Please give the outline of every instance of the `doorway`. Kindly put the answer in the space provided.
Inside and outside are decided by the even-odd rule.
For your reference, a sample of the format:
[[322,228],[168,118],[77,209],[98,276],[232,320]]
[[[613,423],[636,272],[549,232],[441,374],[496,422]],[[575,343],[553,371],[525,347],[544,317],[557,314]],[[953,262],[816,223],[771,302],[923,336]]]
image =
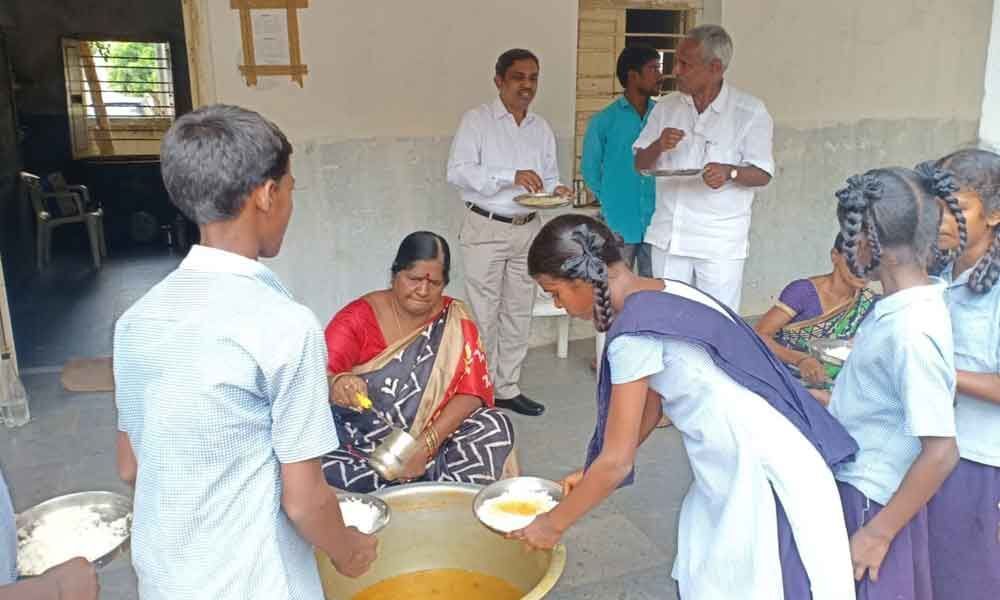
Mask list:
[[580,0],[578,18],[577,67],[575,137],[575,158],[573,176],[579,190],[584,187],[580,170],[584,134],[590,117],[604,108],[624,91],[615,75],[617,57],[624,48],[635,45],[649,46],[659,51],[664,78],[660,88],[664,95],[674,89],[672,74],[673,56],[678,41],[703,17],[708,4],[715,4],[712,0],[665,1],[661,0]]
[[[87,6],[53,0],[16,3],[4,29],[10,72],[9,86],[0,76],[0,139],[6,127],[13,130],[15,157],[5,161],[0,150],[0,208],[4,213],[0,251],[8,278],[7,293],[19,365],[22,370],[57,370],[68,359],[110,355],[114,321],[136,300],[177,265],[198,233],[171,205],[161,180],[158,159],[159,139],[176,116],[190,110],[192,103],[181,0],[105,0],[103,11],[88,11]],[[74,214],[82,203],[84,212],[101,211],[107,255],[102,261],[92,257],[88,227],[69,223],[52,229],[50,244],[38,244],[40,212],[52,219]],[[38,176],[45,197],[39,210],[23,185],[17,185],[22,171]],[[87,187],[86,201],[58,195],[62,185]],[[2,107],[6,99],[15,108],[5,117]],[[37,260],[48,251],[52,260]]]

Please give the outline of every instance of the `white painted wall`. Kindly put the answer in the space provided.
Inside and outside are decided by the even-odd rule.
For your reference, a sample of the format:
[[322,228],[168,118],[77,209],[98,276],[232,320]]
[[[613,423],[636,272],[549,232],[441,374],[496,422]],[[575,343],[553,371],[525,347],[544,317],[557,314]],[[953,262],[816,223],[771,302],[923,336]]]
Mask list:
[[727,79],[764,100],[775,121],[776,177],[754,200],[750,255],[745,273],[742,313],[759,314],[767,310],[788,281],[829,271],[829,249],[837,229],[833,194],[850,175],[878,166],[895,165],[910,166],[975,142],[983,97],[983,76],[993,1],[870,0],[723,0],[722,23],[734,38],[735,54]]
[[980,142],[986,147],[1000,151],[1000,0],[994,0],[993,12],[988,55],[984,80],[984,96],[982,104],[982,114],[979,132]]
[[[254,108],[276,121],[297,145],[292,165],[299,183],[295,213],[284,250],[272,266],[322,321],[352,297],[384,285],[395,246],[405,233],[427,227],[446,235],[457,252],[450,294],[462,296],[462,270],[457,235],[462,210],[456,191],[443,180],[450,138],[463,111],[496,96],[491,82],[496,55],[513,45],[533,49],[541,58],[541,88],[533,108],[549,120],[556,132],[564,178],[570,175],[573,127],[577,0],[513,0],[497,4],[475,0],[374,1],[314,0],[301,12],[303,57],[310,70],[303,89],[282,79],[266,80],[256,89],[247,87],[236,69],[241,59],[238,16],[224,0],[183,0],[200,8],[198,77],[202,102],[221,101]],[[931,0],[706,0],[700,22],[722,21],[735,39],[736,53],[728,79],[764,100],[775,119],[776,179],[756,200],[742,311],[748,315],[765,311],[788,280],[825,271],[835,228],[832,195],[847,176],[886,163],[909,165],[976,141],[979,125],[990,21],[995,13],[992,0],[963,0],[955,4]]]
[[[455,189],[444,181],[450,140],[464,111],[495,98],[494,65],[499,53],[513,47],[526,47],[539,55],[541,66],[540,88],[532,109],[548,120],[556,133],[563,177],[570,178],[573,133],[577,18],[577,0],[512,0],[500,4],[463,0],[388,1],[314,0],[300,14],[303,62],[310,68],[303,88],[280,78],[264,78],[256,89],[246,85],[237,69],[242,57],[238,13],[219,0],[192,0],[200,8],[200,52],[207,64],[199,64],[202,101],[234,103],[260,111],[282,127],[294,144],[293,167],[297,180],[295,213],[281,255],[270,264],[294,291],[324,322],[351,298],[386,285],[390,263],[401,238],[410,231],[427,228],[441,233],[452,243],[453,275],[448,294],[464,296],[458,229],[465,210]],[[539,322],[539,330],[551,328],[549,323]]]
[[247,87],[236,67],[242,60],[238,12],[229,8],[229,1],[201,1],[210,36],[215,99],[251,107],[275,118],[286,133],[294,139],[451,136],[463,111],[496,95],[492,79],[497,55],[512,47],[526,47],[538,55],[541,62],[541,84],[533,109],[547,118],[559,137],[572,136],[573,114],[572,91],[575,85],[576,0],[513,0],[499,4],[465,0],[380,1],[346,0],[312,0],[308,9],[300,10],[302,58],[309,68],[304,89],[284,78],[265,78],[257,89]]
[[986,43],[993,0],[962,0],[958,2],[940,2],[929,0],[837,0],[724,0],[724,25],[735,40],[735,56],[728,78],[763,99],[780,125],[810,127],[868,119],[979,118]]

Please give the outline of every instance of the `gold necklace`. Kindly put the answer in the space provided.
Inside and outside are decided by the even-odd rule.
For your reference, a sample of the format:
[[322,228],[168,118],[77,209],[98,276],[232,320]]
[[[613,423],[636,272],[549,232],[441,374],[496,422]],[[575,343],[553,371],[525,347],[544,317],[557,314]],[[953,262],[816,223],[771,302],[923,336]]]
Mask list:
[[405,332],[402,329],[400,319],[398,314],[397,305],[397,301],[395,296],[391,291],[390,293],[391,305],[394,318],[397,329],[397,332],[400,337],[401,338],[405,336]]

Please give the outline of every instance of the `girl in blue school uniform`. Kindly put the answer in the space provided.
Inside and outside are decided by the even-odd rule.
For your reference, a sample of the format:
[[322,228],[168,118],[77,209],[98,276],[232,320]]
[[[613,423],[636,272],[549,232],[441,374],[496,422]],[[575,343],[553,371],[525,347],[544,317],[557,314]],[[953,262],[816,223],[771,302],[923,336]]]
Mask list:
[[942,198],[942,202],[957,204],[965,225],[964,236],[959,221],[945,211],[939,237],[945,269],[941,276],[949,283],[946,298],[952,319],[957,375],[956,417],[957,439],[961,461],[928,505],[931,574],[934,592],[937,599],[992,600],[1000,598],[1000,415],[1000,227],[1000,155],[982,150],[960,150],[937,161],[935,166],[953,174],[956,185],[953,193]]
[[858,329],[852,353],[838,378],[829,408],[860,446],[855,461],[836,465],[835,472],[847,526],[858,600],[931,600],[926,505],[958,461],[954,419],[955,368],[951,325],[944,297],[944,283],[929,276],[926,266],[935,246],[941,217],[936,196],[952,183],[938,172],[892,168],[875,170],[849,178],[847,187],[837,192],[838,217],[845,242],[845,256],[855,275],[877,277],[886,293]]
[[572,316],[592,320],[596,330],[608,332],[597,389],[597,422],[583,468],[562,481],[566,495],[556,508],[510,536],[537,548],[553,548],[570,526],[607,498],[618,486],[630,484],[636,452],[664,414],[670,416],[682,436],[693,476],[678,517],[677,550],[672,573],[682,600],[854,600],[847,532],[843,528],[839,494],[829,466],[849,460],[858,448],[842,426],[808,394],[740,316],[711,297],[684,283],[636,276],[622,258],[614,236],[604,224],[584,215],[563,215],[550,220],[535,237],[528,255],[529,273]]

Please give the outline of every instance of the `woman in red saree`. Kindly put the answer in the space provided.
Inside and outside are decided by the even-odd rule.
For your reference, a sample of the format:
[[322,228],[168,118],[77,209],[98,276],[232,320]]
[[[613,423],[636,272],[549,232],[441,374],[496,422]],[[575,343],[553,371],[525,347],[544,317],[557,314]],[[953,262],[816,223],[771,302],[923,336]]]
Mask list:
[[[354,492],[369,492],[407,481],[450,481],[486,484],[517,470],[513,455],[514,432],[509,418],[494,406],[493,390],[477,328],[462,302],[443,295],[450,268],[450,249],[445,239],[431,232],[416,232],[403,239],[392,267],[392,283],[389,289],[372,292],[348,304],[332,318],[326,329],[332,405],[341,446],[324,457],[323,468],[329,485]],[[385,481],[370,467],[367,459],[392,427],[404,428],[422,444],[399,481]],[[373,409],[360,411],[359,394],[370,397]]]

